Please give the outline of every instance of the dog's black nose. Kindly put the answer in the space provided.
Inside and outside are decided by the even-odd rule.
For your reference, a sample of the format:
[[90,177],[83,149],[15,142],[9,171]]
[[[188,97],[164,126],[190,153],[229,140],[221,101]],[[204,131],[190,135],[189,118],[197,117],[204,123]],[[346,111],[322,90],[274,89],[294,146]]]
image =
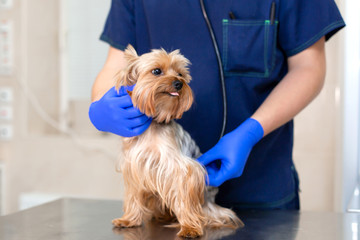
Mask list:
[[175,82],[174,80],[172,84],[173,86],[176,90],[180,90],[183,86],[183,83],[181,81],[177,80],[175,80]]

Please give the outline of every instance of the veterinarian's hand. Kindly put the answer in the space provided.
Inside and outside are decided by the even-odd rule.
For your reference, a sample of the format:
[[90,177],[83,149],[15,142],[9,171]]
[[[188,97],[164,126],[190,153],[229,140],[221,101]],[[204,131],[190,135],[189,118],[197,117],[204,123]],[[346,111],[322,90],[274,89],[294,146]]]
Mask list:
[[[208,184],[212,186],[219,186],[227,180],[241,176],[246,162],[252,148],[263,136],[264,132],[262,127],[259,122],[254,119],[250,118],[241,124],[238,128],[222,137],[218,143],[212,148],[201,156],[198,161],[206,167],[208,174]],[[216,160],[221,163],[220,167],[217,167]]]
[[121,87],[119,90],[119,94],[116,90],[115,87],[111,88],[100,100],[94,102],[90,105],[89,112],[89,117],[91,121],[96,128],[101,131],[109,132],[125,137],[131,137],[136,136],[141,134],[148,128],[151,123],[152,119],[141,113],[138,109],[134,107],[130,96],[128,95],[127,90],[132,91],[135,85],[128,87]]

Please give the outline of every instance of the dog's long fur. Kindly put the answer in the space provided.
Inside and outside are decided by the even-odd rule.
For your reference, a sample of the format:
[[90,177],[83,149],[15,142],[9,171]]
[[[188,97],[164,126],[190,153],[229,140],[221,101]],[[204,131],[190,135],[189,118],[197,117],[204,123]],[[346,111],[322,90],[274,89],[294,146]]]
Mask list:
[[[163,50],[157,50],[138,56],[133,47],[129,45],[124,54],[128,64],[117,76],[116,87],[135,85],[133,91],[128,92],[132,99],[133,103],[140,111],[153,118],[151,125],[144,133],[138,136],[123,139],[123,160],[121,167],[125,182],[126,192],[124,207],[125,214],[121,218],[113,220],[113,224],[118,227],[131,227],[140,226],[144,220],[156,219],[160,221],[169,222],[171,226],[180,226],[179,236],[186,237],[197,237],[203,235],[203,227],[218,228],[222,227],[237,228],[243,224],[233,211],[219,206],[214,203],[214,191],[209,191],[205,184],[206,172],[203,166],[194,159],[200,156],[199,149],[186,131],[172,119],[181,118],[182,114],[189,109],[193,101],[193,95],[188,83],[192,80],[187,67],[190,62],[180,54],[178,50],[168,53]],[[183,86],[179,89],[174,87],[174,81],[180,81]],[[154,74],[153,69],[161,69],[161,74]]]

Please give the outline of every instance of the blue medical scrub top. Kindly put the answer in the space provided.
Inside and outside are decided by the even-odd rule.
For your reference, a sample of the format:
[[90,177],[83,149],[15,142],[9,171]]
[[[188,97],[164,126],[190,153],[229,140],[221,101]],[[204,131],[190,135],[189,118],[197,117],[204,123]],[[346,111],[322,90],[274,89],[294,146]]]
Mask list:
[[[230,132],[252,115],[288,71],[287,59],[309,47],[324,36],[328,39],[345,25],[334,0],[204,0],[205,4],[219,47],[225,73],[228,113],[226,132]],[[179,122],[193,137],[203,152],[207,151],[217,143],[221,131],[223,114],[222,93],[216,56],[206,24],[198,0],[113,0],[101,39],[116,48],[123,50],[128,44],[132,44],[141,55],[155,48],[163,48],[169,51],[177,49],[192,62],[190,70],[193,79],[191,84],[195,97],[195,101],[192,107]],[[293,137],[293,121],[290,121],[265,137],[253,148],[241,177],[227,181],[219,189],[216,201],[225,206],[243,208],[275,208],[294,199],[298,189],[295,170],[292,159]],[[275,16],[272,22],[270,18],[272,2],[275,2]],[[228,17],[231,11],[235,19]]]

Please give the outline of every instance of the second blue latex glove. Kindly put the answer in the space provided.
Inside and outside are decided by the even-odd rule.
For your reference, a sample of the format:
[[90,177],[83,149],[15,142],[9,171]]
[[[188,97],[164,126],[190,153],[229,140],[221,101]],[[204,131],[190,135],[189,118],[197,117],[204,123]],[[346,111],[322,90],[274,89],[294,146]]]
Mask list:
[[121,87],[117,93],[115,87],[111,88],[100,100],[94,102],[90,105],[89,112],[89,117],[91,121],[96,128],[101,131],[110,132],[119,135],[123,137],[131,137],[136,136],[141,134],[148,128],[151,123],[152,119],[139,111],[138,109],[134,107],[130,96],[128,95],[127,90],[132,91],[135,85],[128,87]]
[[241,176],[242,173],[251,150],[256,143],[263,137],[264,132],[262,127],[259,122],[254,119],[250,118],[241,124],[238,128],[222,137],[216,145],[200,157],[198,161],[206,167],[208,174],[208,184],[212,186],[218,187],[227,180]]

